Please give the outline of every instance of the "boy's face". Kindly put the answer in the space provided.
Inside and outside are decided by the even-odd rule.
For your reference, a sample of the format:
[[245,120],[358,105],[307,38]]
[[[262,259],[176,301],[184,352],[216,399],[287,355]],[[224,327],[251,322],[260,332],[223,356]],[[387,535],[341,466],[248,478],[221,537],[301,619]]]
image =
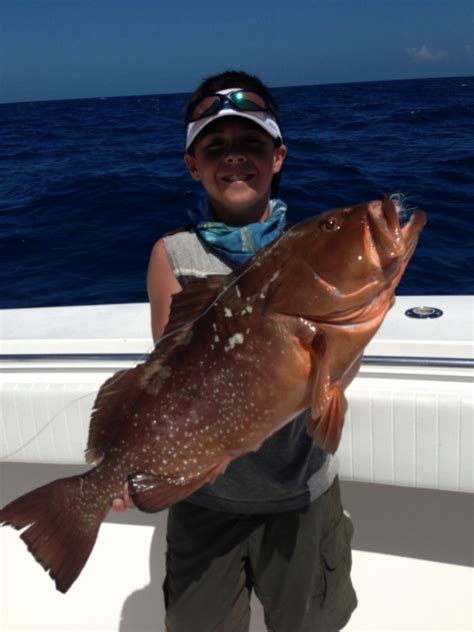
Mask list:
[[194,144],[194,155],[185,154],[185,162],[192,176],[201,181],[208,194],[210,203],[217,219],[230,224],[242,224],[258,221],[266,216],[273,175],[281,170],[286,153],[285,145],[275,148],[273,138],[257,125],[241,117],[225,116],[210,125],[198,137]]

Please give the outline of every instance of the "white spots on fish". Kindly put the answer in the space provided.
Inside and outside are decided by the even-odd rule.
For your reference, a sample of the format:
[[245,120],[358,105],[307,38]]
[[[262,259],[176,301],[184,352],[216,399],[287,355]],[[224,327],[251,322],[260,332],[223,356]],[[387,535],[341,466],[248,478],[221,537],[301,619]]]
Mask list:
[[241,293],[238,285],[235,285],[235,289],[237,297],[240,298],[241,298]]
[[214,337],[214,342],[218,343],[220,340],[218,335],[216,334]]
[[251,305],[247,305],[241,312],[242,317],[243,316],[247,314],[251,314],[253,312],[253,308]]
[[271,283],[276,280],[279,276],[280,274],[279,270],[276,270],[270,279],[269,283]]
[[230,350],[234,349],[234,347],[238,344],[243,344],[244,340],[244,336],[242,333],[238,332],[229,338],[227,346],[224,347],[224,349],[227,353]]
[[[140,450],[131,469],[137,471],[137,467],[143,467],[144,458],[152,466],[148,471],[159,473],[162,480],[167,480],[174,485],[184,484],[208,471],[210,466],[226,451],[234,445],[244,446],[248,439],[248,428],[243,419],[251,417],[254,423],[259,421],[254,402],[248,401],[243,402],[248,384],[248,378],[242,379],[241,375],[235,377],[235,371],[228,368],[218,368],[214,361],[214,368],[207,376],[202,385],[207,393],[212,393],[208,400],[210,405],[220,407],[220,416],[216,422],[204,424],[207,416],[205,409],[195,410],[188,404],[184,410],[181,405],[176,404],[168,393],[161,392],[162,401],[164,405],[160,410],[159,427],[151,429],[152,425],[156,424],[156,410],[140,415],[150,418],[147,423],[150,430],[150,455],[146,449]],[[248,328],[229,337],[225,336],[222,342],[227,338],[226,352],[236,348],[250,332]],[[181,391],[187,402],[195,395],[185,382]],[[254,311],[251,302],[255,297],[246,298],[244,313],[250,314]],[[224,315],[229,318],[234,315],[229,307],[224,307]],[[216,333],[212,338],[213,342],[221,342]],[[218,331],[217,323],[212,323],[213,332]],[[253,342],[249,338],[248,345]]]
[[165,480],[168,484],[176,486],[182,486],[186,485],[188,481],[187,480],[184,476],[179,476],[178,478],[168,477],[165,478]]
[[231,309],[226,306],[224,308],[224,315],[226,318],[230,318],[232,317],[232,313]]
[[217,331],[217,323],[213,322],[215,323],[212,323],[213,330],[216,331]]
[[195,426],[201,422],[202,420],[201,415],[194,409],[192,409],[186,417],[184,421],[184,425],[186,428],[190,426],[191,425]]

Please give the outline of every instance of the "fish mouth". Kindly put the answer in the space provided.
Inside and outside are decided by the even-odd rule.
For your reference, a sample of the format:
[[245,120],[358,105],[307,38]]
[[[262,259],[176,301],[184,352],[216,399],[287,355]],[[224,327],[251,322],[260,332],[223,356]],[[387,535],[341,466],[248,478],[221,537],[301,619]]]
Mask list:
[[[368,221],[370,237],[376,252],[379,266],[384,270],[391,266],[394,262],[401,259],[407,262],[412,255],[420,234],[427,220],[426,213],[417,209],[407,211],[403,206],[396,203],[400,200],[395,196],[385,196],[383,200],[378,200],[370,203],[368,207]],[[409,218],[401,225],[401,217],[405,220],[409,212]]]

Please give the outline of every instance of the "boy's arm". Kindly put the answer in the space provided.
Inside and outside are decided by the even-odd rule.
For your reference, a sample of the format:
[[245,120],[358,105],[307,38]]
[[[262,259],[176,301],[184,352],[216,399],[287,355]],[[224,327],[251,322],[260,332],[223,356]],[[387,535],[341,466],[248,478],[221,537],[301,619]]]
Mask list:
[[161,238],[155,245],[151,254],[148,268],[147,279],[147,286],[151,312],[151,324],[153,339],[155,344],[162,335],[168,321],[172,295],[181,291],[182,287],[175,276],[167,256],[163,240]]
[[[147,286],[151,312],[151,323],[153,339],[155,344],[162,335],[168,321],[172,295],[182,290],[182,287],[175,277],[167,256],[163,240],[159,240],[155,245],[152,251],[150,258],[147,275]],[[133,508],[134,506],[128,491],[128,484],[126,483],[124,487],[124,492],[122,497],[113,500],[112,506],[115,511],[121,512],[128,508]]]

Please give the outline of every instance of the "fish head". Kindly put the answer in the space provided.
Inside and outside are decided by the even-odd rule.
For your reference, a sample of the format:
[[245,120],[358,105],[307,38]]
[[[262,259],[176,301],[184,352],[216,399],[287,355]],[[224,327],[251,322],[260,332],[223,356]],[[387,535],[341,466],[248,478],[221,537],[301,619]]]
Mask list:
[[330,211],[302,223],[279,242],[286,255],[278,275],[274,274],[267,303],[278,315],[278,323],[284,322],[293,335],[292,340],[296,350],[295,357],[306,359],[311,411],[308,427],[310,433],[322,448],[332,453],[336,451],[340,440],[346,407],[344,391],[357,374],[365,348],[377,331],[394,301],[395,290],[413,253],[426,220],[425,213],[415,210],[408,221],[402,225],[394,199],[387,196],[383,199]]
[[382,288],[389,287],[394,291],[414,251],[420,234],[426,222],[426,214],[418,210],[413,211],[408,221],[402,225],[400,219],[401,210],[392,198],[385,195],[384,199],[345,208],[341,208],[329,211],[313,219],[314,233],[307,251],[306,262],[321,283],[325,284],[328,290],[332,290],[333,299],[350,300],[351,296],[355,299],[365,293],[379,292]]
[[[415,249],[420,234],[426,222],[426,214],[418,210],[413,211],[408,221],[402,224],[400,220],[401,210],[393,198],[386,196],[382,199],[349,207],[335,209],[304,221],[287,232],[280,242],[278,257],[280,264],[278,275],[274,274],[267,302],[275,312],[303,317],[318,322],[346,323],[377,318],[379,324],[393,303],[395,290]],[[274,255],[271,248],[263,256],[269,259]]]

